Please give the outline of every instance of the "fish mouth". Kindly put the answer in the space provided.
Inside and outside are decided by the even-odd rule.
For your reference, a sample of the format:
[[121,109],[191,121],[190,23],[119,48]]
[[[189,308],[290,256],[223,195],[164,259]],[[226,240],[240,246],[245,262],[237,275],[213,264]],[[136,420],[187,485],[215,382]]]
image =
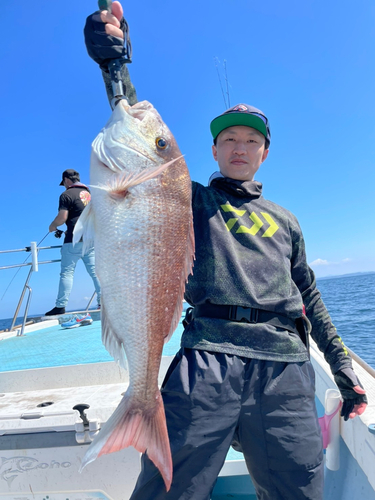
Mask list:
[[135,106],[140,103],[138,103],[134,105],[134,106],[127,109],[126,110],[127,112],[131,117],[140,121],[143,121],[149,111],[149,109],[145,109],[140,107],[135,109]]
[[143,121],[147,114],[153,109],[154,109],[153,105],[150,102],[146,101],[140,101],[142,102],[138,102],[132,106],[129,106],[125,107],[126,112],[133,118],[134,118],[140,121]]

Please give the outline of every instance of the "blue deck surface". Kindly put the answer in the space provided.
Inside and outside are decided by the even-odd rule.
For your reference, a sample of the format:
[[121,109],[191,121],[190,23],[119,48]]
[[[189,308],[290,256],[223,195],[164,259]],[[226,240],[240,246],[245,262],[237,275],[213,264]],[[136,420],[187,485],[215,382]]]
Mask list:
[[[101,321],[95,321],[90,325],[82,326],[77,328],[65,329],[58,325],[33,332],[29,332],[22,336],[0,340],[0,372],[40,368],[113,361],[113,359],[106,350],[101,341]],[[164,346],[163,355],[172,356],[178,351],[183,328],[181,320],[170,341]]]
[[237,476],[219,477],[218,479],[211,497],[211,500],[256,500],[256,496],[254,487],[250,478],[247,474],[242,476]]

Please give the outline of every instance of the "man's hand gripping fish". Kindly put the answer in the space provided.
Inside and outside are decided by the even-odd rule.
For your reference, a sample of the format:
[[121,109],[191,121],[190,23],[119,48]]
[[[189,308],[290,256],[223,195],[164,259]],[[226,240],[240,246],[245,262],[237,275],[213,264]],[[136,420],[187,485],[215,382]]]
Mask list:
[[192,270],[194,255],[194,239],[191,204],[191,183],[187,167],[173,136],[151,104],[145,101],[131,107],[123,99],[117,105],[109,121],[94,141],[92,147],[90,183],[92,188],[92,198],[78,222],[74,234],[74,241],[79,241],[82,235],[85,246],[94,239],[96,259],[96,270],[102,289],[101,317],[102,321],[102,340],[109,353],[124,367],[127,359],[129,371],[129,387],[119,405],[86,452],[81,469],[99,456],[132,446],[141,453],[146,452],[160,471],[168,491],[172,481],[172,461],[162,398],[158,386],[158,375],[164,343],[168,341],[178,324],[182,311],[182,300],[187,278]]

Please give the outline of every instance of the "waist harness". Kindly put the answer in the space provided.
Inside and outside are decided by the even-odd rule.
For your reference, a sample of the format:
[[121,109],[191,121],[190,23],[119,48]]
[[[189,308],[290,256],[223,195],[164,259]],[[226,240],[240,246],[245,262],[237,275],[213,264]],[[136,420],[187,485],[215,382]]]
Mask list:
[[270,311],[248,307],[229,305],[219,305],[207,303],[206,304],[198,305],[187,309],[185,319],[183,323],[185,327],[194,319],[200,317],[206,317],[219,319],[223,319],[229,321],[248,323],[256,324],[257,323],[267,323],[279,328],[280,328],[299,334],[295,321],[283,315]]

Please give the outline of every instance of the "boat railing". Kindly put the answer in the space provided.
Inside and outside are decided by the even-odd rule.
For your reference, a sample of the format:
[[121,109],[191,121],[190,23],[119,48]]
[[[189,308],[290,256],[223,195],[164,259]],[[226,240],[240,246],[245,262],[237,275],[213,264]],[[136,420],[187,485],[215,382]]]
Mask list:
[[359,356],[353,351],[347,347],[349,353],[352,358],[353,359],[368,373],[375,379],[375,369],[373,368],[369,365]]
[[[9,331],[13,331],[21,307],[25,297],[26,292],[28,291],[28,295],[23,320],[20,332],[16,335],[23,336],[32,296],[32,289],[29,284],[31,277],[34,272],[38,272],[39,268],[39,265],[49,264],[59,262],[61,262],[61,259],[54,259],[39,261],[38,258],[39,251],[61,248],[63,245],[57,245],[38,247],[36,242],[31,242],[30,246],[21,249],[7,250],[1,250],[0,254],[20,252],[26,252],[30,253],[26,260],[31,256],[31,262],[22,262],[24,263],[5,266],[0,266],[0,270],[3,270],[13,268],[19,268],[30,266],[30,269],[20,296],[12,321],[12,323]],[[96,294],[95,290],[88,303],[84,312],[87,312]]]

